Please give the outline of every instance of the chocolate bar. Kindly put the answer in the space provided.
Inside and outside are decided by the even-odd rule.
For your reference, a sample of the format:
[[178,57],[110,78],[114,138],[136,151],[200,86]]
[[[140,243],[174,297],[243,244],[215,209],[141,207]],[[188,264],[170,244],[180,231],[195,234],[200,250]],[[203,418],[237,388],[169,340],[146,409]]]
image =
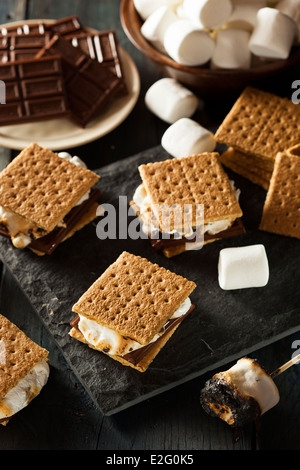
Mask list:
[[61,60],[59,56],[53,56],[40,59],[33,59],[6,63],[0,65],[0,80],[4,80],[6,87],[6,104],[1,104],[0,109],[0,125],[5,125],[22,123],[46,119],[64,117],[69,115],[69,111],[62,74]]
[[118,43],[116,35],[113,30],[104,31],[95,33],[73,33],[66,36],[66,39],[68,39],[74,47],[80,47],[91,59],[95,59],[104,66],[108,67],[114,74],[122,80],[121,92],[124,94],[128,93],[124,78],[124,75],[118,49]]
[[31,34],[29,33],[37,34],[37,33],[41,34],[45,33],[45,24],[42,22],[38,22],[34,23],[30,23],[21,25],[14,25],[3,27],[0,30],[1,35],[6,36],[4,35],[13,34]]
[[46,25],[46,29],[50,30],[53,34],[58,34],[63,35],[71,33],[77,31],[81,30],[83,31],[84,29],[77,15],[70,15],[72,16],[65,17],[54,22]]
[[24,60],[34,58],[40,49],[46,45],[49,41],[51,37],[50,33],[45,32],[42,34],[38,32],[26,34],[24,33],[20,34],[16,33],[10,33],[1,37],[0,38],[0,61],[4,63],[9,62],[14,62],[20,60]]
[[70,118],[83,127],[84,127],[101,111],[111,98],[115,96],[119,91],[123,81],[118,77],[108,68],[103,66],[97,61],[92,59],[79,48],[74,46],[66,39],[56,34],[45,47],[37,54],[36,58],[46,57],[50,55],[61,55],[62,61],[63,73],[68,100],[71,112]]
[[77,15],[72,15],[54,21],[45,23],[40,21],[35,22],[31,22],[20,25],[14,25],[3,27],[0,30],[1,35],[14,34],[18,34],[18,35],[35,33],[43,34],[47,31],[53,34],[59,34],[63,35],[78,31],[85,31]]

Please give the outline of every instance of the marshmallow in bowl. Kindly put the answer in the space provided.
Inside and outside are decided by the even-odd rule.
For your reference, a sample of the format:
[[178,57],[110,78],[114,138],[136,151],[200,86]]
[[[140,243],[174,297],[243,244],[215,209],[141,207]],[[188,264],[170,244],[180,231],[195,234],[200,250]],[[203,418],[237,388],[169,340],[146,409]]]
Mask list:
[[254,55],[267,58],[278,59],[287,59],[289,55],[297,33],[296,23],[288,16],[275,8],[266,7],[259,10],[257,14],[257,21],[249,42],[249,46],[250,50]]
[[265,248],[262,244],[248,246],[227,248],[221,250],[219,255],[218,270],[218,278],[220,287],[224,290],[231,290],[258,287],[263,287],[268,283],[269,277],[269,266]]
[[135,8],[143,20],[145,20],[154,12],[159,8],[162,6],[173,6],[175,7],[179,2],[180,4],[180,0],[134,0],[134,4]]
[[211,68],[238,69],[248,69],[251,65],[251,53],[248,46],[250,37],[250,33],[248,31],[233,29],[221,29],[217,32],[216,39],[216,45],[211,62]]
[[189,66],[199,66],[208,62],[212,57],[215,45],[214,41],[207,31],[198,26],[190,20],[182,19],[178,19],[167,28],[164,38],[164,48],[170,57],[179,64]]
[[162,6],[156,10],[146,19],[141,28],[141,34],[156,48],[161,52],[165,53],[164,42],[164,37],[166,29],[174,22],[177,21],[177,17],[175,13],[172,9],[167,6]]
[[267,2],[263,0],[252,0],[240,2],[236,0],[233,4],[233,10],[231,15],[229,19],[226,24],[226,27],[239,29],[251,31],[255,26],[256,22],[257,12],[262,8],[267,7]]
[[188,118],[192,116],[196,110],[200,102],[196,95],[182,85],[176,80],[172,78],[162,78],[154,83],[147,91],[145,97],[145,103],[149,110],[164,121],[171,124],[182,118],[186,117]]
[[225,24],[229,18],[232,12],[233,7],[231,0],[184,0],[182,6],[182,10],[183,14],[187,17],[203,26],[204,28],[213,29],[218,28]]
[[179,158],[186,157],[190,155],[213,151],[216,146],[216,142],[212,133],[193,120],[188,118],[182,118],[177,121],[168,128],[163,135],[161,141],[162,146],[172,157]]
[[297,45],[298,44],[300,43],[300,1],[298,0],[280,0],[276,5],[276,9],[280,11],[288,16],[294,20],[297,26],[298,31],[297,36],[295,41]]

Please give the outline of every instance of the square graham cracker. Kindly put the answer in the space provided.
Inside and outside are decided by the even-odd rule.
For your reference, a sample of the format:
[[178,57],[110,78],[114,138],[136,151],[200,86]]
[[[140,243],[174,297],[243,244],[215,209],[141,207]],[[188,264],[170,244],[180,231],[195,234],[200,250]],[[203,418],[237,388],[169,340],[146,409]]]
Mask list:
[[147,345],[184,301],[193,291],[196,287],[195,283],[184,278],[139,256],[124,251],[118,258],[92,285],[81,297],[73,307],[73,311],[136,341],[143,345]]
[[283,98],[267,92],[251,87],[247,87],[242,93],[235,103],[215,134],[215,138],[217,142],[227,145],[247,154],[259,156],[263,158],[274,160],[278,152],[282,152],[300,142],[300,107],[287,98]]
[[99,176],[91,171],[80,167],[60,157],[49,149],[43,148],[33,142],[19,154],[0,174],[0,205],[5,208],[33,223],[47,232],[51,232],[69,211],[75,206],[78,201],[98,180]]
[[[255,165],[252,161],[252,157],[248,155],[242,153],[231,147],[223,153],[220,157],[222,164],[236,173],[242,176],[250,181],[266,190],[268,190],[270,182],[270,179],[272,175],[272,171],[264,169],[260,167]],[[273,160],[272,162],[272,168],[273,166]]]
[[271,179],[264,206],[262,217],[259,228],[262,230],[282,235],[300,238],[300,159],[298,155],[288,153],[279,153],[276,157],[273,174]]
[[[197,218],[197,206],[203,204],[204,210],[204,223],[227,219],[235,219],[242,216],[242,211],[228,177],[221,164],[218,153],[214,152],[194,155],[179,159],[169,159],[165,161],[150,163],[139,166],[139,172],[151,203],[152,212],[158,221],[161,231],[166,222],[161,219],[169,216],[157,208],[164,205],[170,208],[175,205],[181,209],[181,213],[185,214],[184,205],[190,205],[191,212],[187,219],[192,227],[199,225]],[[183,218],[176,218],[176,214],[171,211],[167,223],[171,230],[183,228]]]
[[9,391],[16,386],[19,381],[24,378],[27,373],[42,359],[47,359],[48,351],[41,347],[29,338],[15,325],[6,318],[0,314],[0,343],[1,347],[0,364],[0,400],[2,400]]

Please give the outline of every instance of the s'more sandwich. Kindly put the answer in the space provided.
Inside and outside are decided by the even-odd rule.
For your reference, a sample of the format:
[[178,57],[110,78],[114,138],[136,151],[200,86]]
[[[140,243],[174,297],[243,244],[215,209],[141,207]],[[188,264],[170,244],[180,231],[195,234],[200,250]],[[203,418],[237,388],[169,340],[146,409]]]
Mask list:
[[300,107],[290,99],[252,87],[246,87],[234,104],[217,130],[215,138],[218,143],[224,144],[228,147],[221,155],[221,161],[228,168],[268,191],[276,156],[279,152],[283,152],[300,142]]
[[71,310],[77,314],[71,324],[70,336],[105,354],[124,365],[142,372],[146,371],[148,367],[185,318],[190,314],[194,307],[189,297],[196,287],[195,283],[141,257],[124,251],[79,299]]
[[173,159],[140,165],[138,169],[142,180],[141,184],[137,187],[130,205],[140,220],[143,232],[149,237],[152,246],[155,250],[163,252],[166,257],[171,257],[190,250],[197,249],[210,242],[220,239],[242,234],[245,230],[241,220],[242,212],[238,199],[239,191],[229,179],[220,162],[218,152],[199,154],[177,159]]
[[281,235],[300,239],[300,144],[292,147],[284,152],[280,152],[276,155],[273,173],[270,182],[270,186],[267,193],[260,222],[259,229],[265,231]]
[[29,338],[15,325],[6,318],[0,314],[0,424],[5,426],[11,418],[27,406],[40,392],[47,383],[50,371],[48,356],[48,351],[37,344]]
[[51,254],[58,245],[95,218],[100,194],[99,188],[93,187],[99,178],[97,174],[87,169],[84,162],[78,157],[72,157],[65,152],[58,154],[33,142],[17,156],[10,163],[0,174],[0,234],[10,239],[15,247],[21,249],[27,247],[38,255]]

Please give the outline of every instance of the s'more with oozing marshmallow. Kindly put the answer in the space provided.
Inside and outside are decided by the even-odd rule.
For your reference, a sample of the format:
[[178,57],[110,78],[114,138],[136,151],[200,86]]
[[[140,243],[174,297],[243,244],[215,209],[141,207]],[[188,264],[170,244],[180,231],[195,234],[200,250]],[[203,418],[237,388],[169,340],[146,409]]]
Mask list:
[[300,239],[300,144],[290,148],[285,152],[279,152],[276,157],[274,166],[274,170],[271,178],[270,185],[263,208],[263,212],[259,228],[261,230],[281,235],[288,236]]
[[230,181],[220,162],[218,152],[209,152],[186,157],[145,164],[138,167],[142,182],[137,188],[130,204],[140,220],[143,232],[149,237],[152,246],[155,250],[160,251],[168,258],[190,250],[202,248],[204,244],[223,238],[243,234],[245,230],[241,220],[242,210],[238,202],[239,190],[234,187],[234,182]]
[[189,297],[196,287],[195,283],[141,257],[124,251],[79,299],[72,309],[77,315],[71,323],[70,336],[105,354],[124,365],[128,366],[141,372],[145,372],[154,359],[186,317],[190,314],[194,307]]
[[6,318],[0,314],[0,424],[5,426],[14,415],[26,407],[40,392],[47,383],[50,371],[48,356],[48,351],[37,344],[29,338],[15,325]]
[[69,155],[64,152],[60,155],[35,143],[30,143],[0,174],[0,234],[10,239],[15,247],[21,249],[27,247],[38,255],[51,254],[58,245],[95,218],[101,191],[94,186],[100,176],[86,168],[84,163],[78,158],[65,158]]
[[251,87],[247,87],[241,94],[227,115],[215,134],[216,141],[229,147],[221,156],[222,163],[227,167],[267,190],[269,186],[276,156],[278,152],[283,152],[300,142],[300,107],[287,98],[280,97],[268,92]]

